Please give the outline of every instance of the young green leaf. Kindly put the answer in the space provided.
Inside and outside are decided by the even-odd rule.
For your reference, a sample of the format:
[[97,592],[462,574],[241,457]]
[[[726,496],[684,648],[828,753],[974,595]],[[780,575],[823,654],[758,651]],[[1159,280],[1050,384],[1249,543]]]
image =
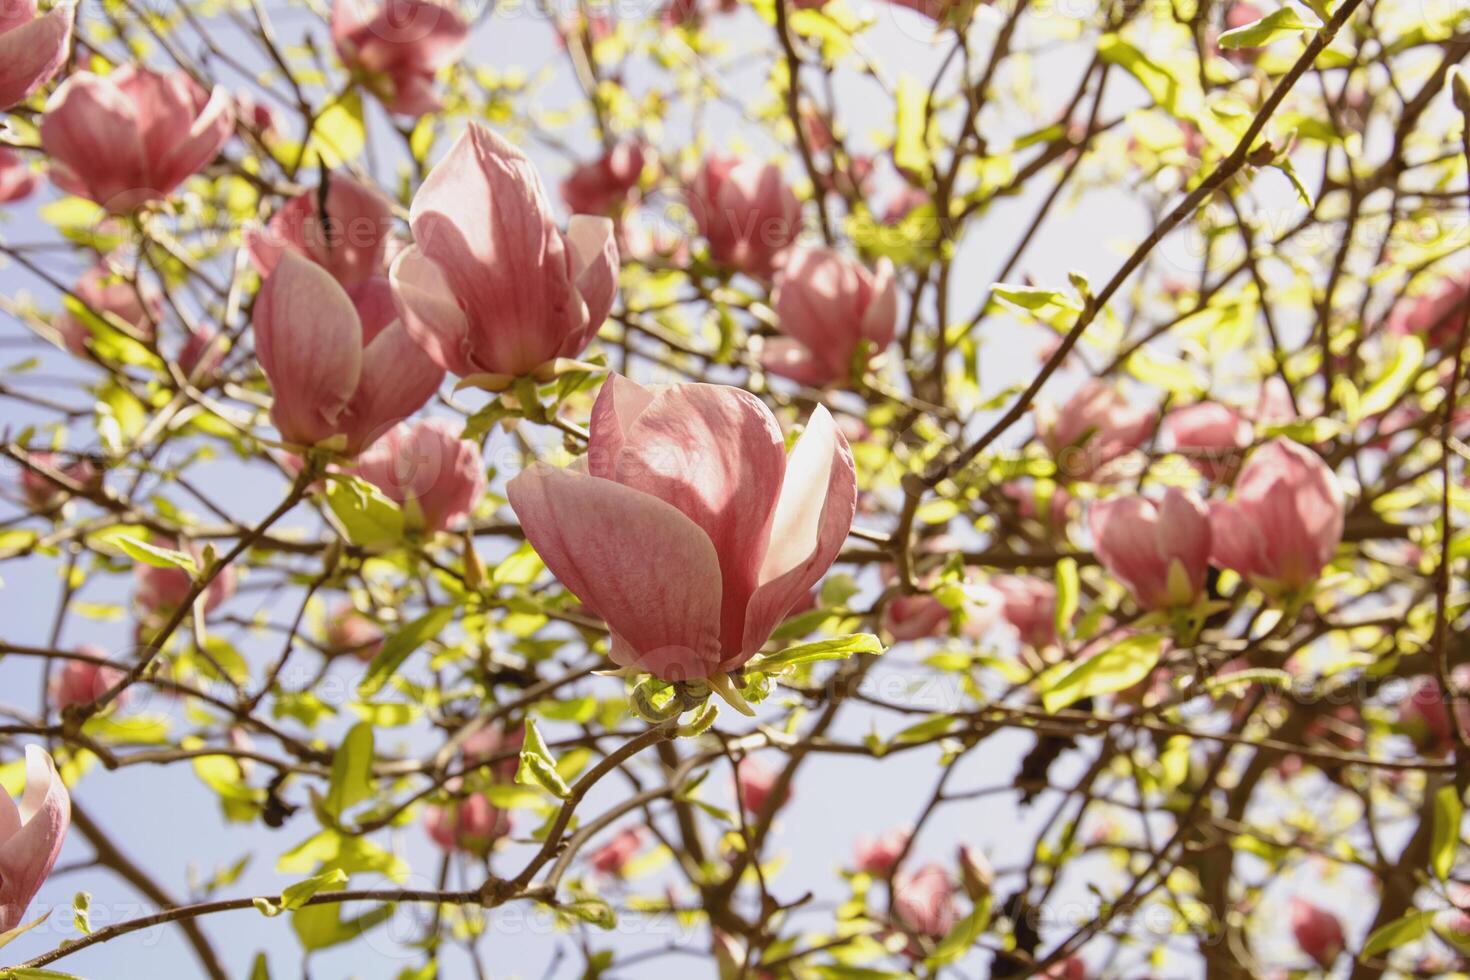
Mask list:
[[845,659],[857,654],[879,655],[884,651],[881,642],[872,634],[861,633],[845,635],[790,647],[783,651],[759,658],[746,666],[749,672],[778,671],[792,666],[820,661]]
[[311,897],[325,890],[339,887],[347,882],[348,876],[341,868],[335,868],[311,877],[286,888],[277,903],[264,898],[254,898],[254,906],[268,917],[275,917],[283,912],[302,908]]
[[541,786],[563,800],[570,795],[570,788],[556,769],[555,760],[540,734],[534,719],[528,717],[525,721],[525,735],[519,758],[519,765],[515,778],[516,782],[523,785],[535,784]]
[[1158,663],[1162,652],[1162,636],[1158,634],[1144,634],[1124,639],[1107,650],[1083,661],[1055,680],[1041,695],[1046,712],[1055,712],[1088,697],[1124,690],[1145,679]]
[[374,755],[374,728],[369,722],[362,722],[351,728],[334,755],[329,787],[323,806],[332,817],[340,818],[345,811],[372,793],[371,771]]
[[1303,31],[1321,29],[1323,23],[1305,20],[1297,11],[1290,7],[1282,7],[1271,12],[1257,21],[1225,32],[1218,39],[1219,46],[1227,50],[1262,47],[1281,39],[1298,34]]
[[1455,862],[1461,837],[1461,829],[1464,807],[1459,793],[1454,784],[1441,787],[1435,797],[1434,817],[1431,852],[1431,862],[1435,875],[1442,881],[1447,880]]
[[359,688],[359,695],[367,699],[377,693],[391,676],[415,650],[442,631],[454,617],[454,607],[445,606],[436,608],[407,624],[386,639],[377,655],[370,664]]
[[1360,954],[1360,960],[1366,960],[1380,955],[1385,952],[1419,940],[1428,933],[1437,912],[1434,910],[1412,911],[1400,918],[1376,930],[1368,937]]

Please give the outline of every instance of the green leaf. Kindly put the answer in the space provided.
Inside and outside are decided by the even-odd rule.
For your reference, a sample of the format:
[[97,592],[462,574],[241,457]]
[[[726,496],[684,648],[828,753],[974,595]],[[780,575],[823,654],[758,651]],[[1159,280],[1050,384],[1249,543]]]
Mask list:
[[971,912],[954,927],[943,939],[927,962],[932,967],[942,966],[956,961],[964,956],[973,946],[989,925],[991,910],[991,899],[987,897],[975,905]]
[[992,295],[996,298],[1029,311],[1035,311],[1050,306],[1054,306],[1081,311],[1081,305],[1069,294],[1056,290],[1026,286],[997,283],[991,286]]
[[278,904],[264,898],[257,898],[252,901],[255,907],[268,917],[275,917],[283,912],[302,908],[311,897],[327,889],[339,887],[347,882],[348,876],[341,868],[335,868],[311,877],[286,888],[281,895]]
[[902,730],[893,737],[892,745],[910,744],[926,742],[949,731],[954,726],[955,718],[950,714],[937,714]]
[[1431,865],[1437,877],[1442,881],[1447,880],[1454,865],[1461,834],[1461,824],[1464,813],[1464,806],[1455,785],[1451,784],[1443,787],[1436,793],[1431,852]]
[[760,658],[746,666],[749,672],[762,672],[777,671],[796,665],[824,661],[845,659],[857,654],[878,655],[883,653],[882,643],[873,634],[857,633],[790,647],[783,651]]
[[372,484],[355,476],[332,479],[327,489],[327,503],[341,523],[351,544],[370,549],[384,549],[392,547],[402,540],[404,525],[404,515],[400,507]]
[[131,557],[153,567],[182,569],[192,577],[197,577],[199,570],[197,564],[191,556],[181,551],[161,547],[124,535],[120,535],[112,539],[121,549]]
[[1433,910],[1412,912],[1376,930],[1368,937],[1359,956],[1359,960],[1366,960],[1385,952],[1416,941],[1428,934],[1437,911]]
[[374,757],[374,728],[369,722],[362,722],[350,729],[334,755],[328,792],[322,805],[333,818],[340,818],[346,810],[372,794],[371,769]]
[[78,931],[85,935],[90,935],[92,931],[90,919],[91,895],[85,891],[80,891],[75,895],[73,905],[73,922]]
[[893,160],[898,167],[923,177],[930,172],[930,156],[925,140],[926,109],[928,100],[926,89],[912,76],[905,74],[898,79],[896,94],[896,130]]
[[617,923],[616,916],[610,904],[602,899],[589,896],[583,896],[558,906],[558,910],[580,920],[597,926],[605,930],[613,929]]
[[1282,689],[1288,689],[1292,682],[1292,675],[1285,670],[1270,668],[1251,668],[1209,678],[1204,683],[1204,689],[1211,697],[1225,691],[1237,695],[1243,692],[1252,684],[1266,684]]
[[1069,557],[1059,560],[1055,568],[1055,578],[1056,598],[1054,610],[1054,623],[1058,637],[1070,636],[1071,625],[1080,604],[1080,581],[1077,563],[1075,559]]
[[1283,173],[1292,184],[1301,203],[1309,209],[1315,208],[1315,203],[1310,192],[1303,182],[1289,158],[1283,156],[1271,165]]
[[306,148],[308,166],[314,167],[319,164],[331,170],[355,158],[364,150],[366,135],[361,97],[354,89],[318,115]]
[[496,566],[491,575],[492,582],[496,585],[527,585],[534,581],[544,568],[544,564],[529,542],[525,542]]
[[293,929],[305,950],[313,951],[327,948],[360,939],[367,930],[385,921],[393,915],[394,905],[384,904],[345,922],[342,917],[342,906],[334,903],[300,908],[292,913],[291,922]]
[[1042,695],[1045,711],[1055,712],[1088,697],[1124,690],[1145,679],[1159,662],[1163,638],[1160,634],[1143,634],[1126,638],[1107,650],[1083,661],[1055,680]]
[[1358,418],[1366,418],[1385,412],[1396,404],[1412,382],[1423,363],[1425,355],[1424,343],[1418,336],[1406,335],[1399,338],[1391,361],[1382,374],[1362,393],[1358,406]]
[[370,665],[359,687],[359,694],[366,699],[379,691],[389,678],[413,652],[439,633],[450,623],[454,614],[453,607],[446,606],[436,608],[407,624],[386,639],[381,649]]
[[73,974],[39,968],[19,967],[0,971],[0,980],[83,980],[83,978]]
[[1116,34],[1107,34],[1098,40],[1097,53],[1104,61],[1123,67],[1146,89],[1160,107],[1176,118],[1194,120],[1199,118],[1203,100],[1198,81],[1181,65],[1177,67],[1163,64],[1151,58]]
[[49,918],[50,912],[28,923],[23,924],[0,934],[0,949],[16,939],[39,926]]
[[1298,12],[1290,7],[1282,7],[1271,12],[1257,21],[1228,31],[1220,35],[1218,43],[1223,50],[1261,47],[1306,30],[1318,30],[1324,25],[1319,21],[1315,22],[1304,20]]
[[541,736],[533,718],[527,717],[525,721],[525,735],[519,758],[519,765],[514,781],[522,785],[537,784],[563,800],[570,795],[570,788],[556,769],[555,761]]

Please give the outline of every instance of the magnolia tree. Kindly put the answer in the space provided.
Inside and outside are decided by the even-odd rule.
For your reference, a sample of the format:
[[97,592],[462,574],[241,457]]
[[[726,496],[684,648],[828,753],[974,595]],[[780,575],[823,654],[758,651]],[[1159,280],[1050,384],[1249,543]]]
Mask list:
[[1466,360],[1470,9],[1462,0],[994,0],[721,0],[632,6],[244,0],[0,0],[0,311],[3,315],[0,697],[0,977],[115,976],[688,976],[731,978],[1429,976],[1470,970],[1470,853],[1461,843],[1470,754],[1467,606]]

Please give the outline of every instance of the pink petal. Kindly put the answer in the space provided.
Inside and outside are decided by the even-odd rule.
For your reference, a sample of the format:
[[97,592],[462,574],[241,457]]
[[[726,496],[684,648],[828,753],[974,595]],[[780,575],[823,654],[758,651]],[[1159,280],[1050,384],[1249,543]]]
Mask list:
[[616,480],[672,504],[706,532],[719,558],[723,590],[721,637],[727,653],[740,650],[748,602],[759,583],[759,573],[786,466],[784,443],[776,420],[760,400],[748,392],[723,385],[687,384],[660,391],[634,422],[617,463]]
[[1158,506],[1159,520],[1156,529],[1158,554],[1181,561],[1197,592],[1202,588],[1207,573],[1211,539],[1210,523],[1206,507],[1196,495],[1170,486]]
[[351,454],[369,445],[395,424],[412,416],[430,400],[443,383],[445,372],[416,343],[400,321],[395,320],[363,348],[360,381],[343,414],[340,425],[349,437],[346,451]]
[[618,285],[619,258],[613,222],[606,218],[575,214],[569,219],[566,239],[572,258],[572,266],[578,290],[588,310],[588,320],[584,333],[567,338],[569,347],[564,347],[559,356],[574,357],[582,351],[606,319],[615,301]]
[[27,99],[56,74],[66,59],[72,26],[73,5],[67,4],[55,8],[40,18],[28,18],[17,26],[10,26],[0,33],[0,110],[7,109]]
[[622,375],[612,374],[599,393],[591,414],[589,445],[586,458],[589,473],[596,477],[614,478],[617,459],[623,448],[627,434],[638,417],[652,402],[654,393]]
[[268,275],[278,261],[281,249],[290,248],[304,254],[327,269],[346,287],[378,277],[383,264],[387,237],[394,226],[391,205],[380,193],[344,176],[333,175],[329,179],[325,205],[325,221],[319,213],[319,188],[292,199],[274,215],[266,229],[246,232],[253,262],[261,275]]
[[896,276],[891,261],[885,257],[879,260],[874,275],[872,287],[872,298],[862,321],[862,335],[872,341],[878,352],[885,350],[893,341],[897,327],[898,307],[898,292]]
[[660,499],[608,480],[537,464],[510,481],[506,493],[530,541],[556,578],[606,621],[622,658],[651,670],[677,665],[691,677],[705,677],[717,667],[720,657],[721,572],[715,550],[706,534],[682,513]]
[[223,88],[215,87],[198,116],[188,123],[188,128],[181,132],[176,130],[171,134],[172,144],[168,151],[154,160],[156,187],[161,193],[168,193],[185,179],[201,170],[219,154],[233,133],[235,119],[233,101]]
[[587,309],[571,283],[572,263],[562,233],[551,223],[551,208],[534,167],[522,152],[486,128],[473,123],[428,176],[413,199],[410,219],[418,249],[441,270],[468,321],[469,352],[478,370],[515,375],[525,374],[558,354],[569,335],[580,333],[588,323]]
[[22,826],[0,844],[0,932],[11,930],[23,921],[26,910],[55,865],[70,823],[71,807],[69,795],[49,755],[32,744],[26,748],[26,787],[18,812]]
[[833,564],[849,532],[856,507],[855,470],[847,441],[824,406],[817,407],[787,461],[783,482],[760,567],[758,586],[751,596],[745,614],[742,645],[733,667],[747,660],[768,640],[770,633]]
[[1153,502],[1134,496],[1095,502],[1090,510],[1089,523],[1094,538],[1097,557],[1109,571],[1125,583],[1142,605],[1154,606],[1167,576],[1167,563],[1158,550],[1158,515]]
[[1211,532],[1211,562],[1219,567],[1232,570],[1245,577],[1256,576],[1266,573],[1269,567],[1265,555],[1266,541],[1250,516],[1238,503],[1231,501],[1212,501],[1209,510],[1209,520]]
[[760,361],[763,368],[769,372],[807,386],[819,388],[835,383],[846,375],[846,371],[836,372],[826,362],[798,340],[785,337],[775,337],[766,340],[762,349]]
[[469,359],[467,348],[468,322],[442,269],[415,245],[405,248],[392,263],[389,276],[395,301],[407,329],[417,344],[437,363],[451,373],[462,376],[475,373],[478,369]]
[[274,389],[273,419],[285,440],[308,446],[337,434],[340,416],[357,388],[362,373],[363,353],[362,327],[349,296],[325,270],[289,251],[262,287],[256,301],[253,319],[257,356]]
[[[91,199],[105,206],[117,201],[119,208],[137,197],[147,180],[147,165],[138,118],[132,102],[109,80],[84,71],[65,80],[49,98],[40,126],[42,141],[46,153],[64,166],[65,180],[77,182],[64,187],[81,190]],[[0,35],[0,43],[10,35]]]

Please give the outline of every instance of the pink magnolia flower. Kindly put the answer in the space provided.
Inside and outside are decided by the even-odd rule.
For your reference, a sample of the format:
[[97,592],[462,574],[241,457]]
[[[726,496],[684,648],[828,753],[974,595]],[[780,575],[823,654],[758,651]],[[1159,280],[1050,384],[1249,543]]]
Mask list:
[[1054,584],[1035,578],[1019,576],[1002,576],[992,580],[991,584],[1002,597],[1004,617],[1016,631],[1024,644],[1040,649],[1056,642],[1055,615],[1056,592]]
[[1274,375],[1262,380],[1256,404],[1252,410],[1246,413],[1247,418],[1259,425],[1289,424],[1297,419],[1298,415],[1292,399],[1291,392],[1281,377]]
[[436,72],[460,59],[467,45],[469,29],[464,20],[447,6],[427,0],[333,0],[331,27],[333,43],[343,63],[392,113],[416,117],[438,110],[442,104],[433,89]]
[[875,837],[864,835],[859,837],[855,847],[855,869],[876,877],[888,877],[907,848],[912,834],[912,827],[904,826],[891,829]]
[[381,649],[385,634],[375,621],[349,604],[344,603],[335,609],[327,623],[325,639],[327,648],[334,654],[348,653],[364,662],[371,662]]
[[330,176],[323,208],[319,188],[292,199],[272,217],[265,228],[249,228],[244,235],[252,262],[264,278],[277,267],[282,253],[288,250],[303,255],[328,271],[338,282],[349,289],[383,274],[386,241],[392,230],[394,220],[390,204],[380,193],[347,177]]
[[276,113],[268,103],[257,99],[253,93],[245,89],[234,91],[233,98],[236,119],[244,123],[255,131],[262,139],[278,135],[280,128]]
[[1446,347],[1457,341],[1470,301],[1470,269],[1447,276],[1428,292],[1419,296],[1402,298],[1395,304],[1388,318],[1387,328],[1390,332],[1402,335],[1420,334],[1427,345],[1434,347]]
[[953,929],[958,921],[953,885],[946,870],[940,865],[931,863],[895,881],[892,912],[895,920],[909,931],[934,939],[941,939]]
[[[31,467],[22,467],[18,484],[26,502],[31,509],[37,511],[49,511],[58,507],[68,499],[70,493]],[[84,486],[92,484],[97,479],[97,472],[89,460],[81,457],[68,464],[60,455],[48,452],[31,453],[30,459],[34,465],[59,473]]]
[[1290,902],[1289,911],[1291,929],[1300,949],[1323,969],[1329,969],[1345,949],[1345,939],[1341,922],[1335,915],[1304,899],[1293,897]]
[[1451,693],[1452,700],[1448,704],[1438,681],[1431,676],[1422,676],[1414,680],[1408,693],[1398,704],[1399,724],[1419,749],[1427,754],[1443,755],[1450,750],[1454,742],[1455,731],[1449,708],[1453,708],[1454,714],[1463,728],[1470,733],[1470,705],[1461,694],[1466,670],[1463,664],[1452,673],[1451,683],[1457,689]]
[[1085,384],[1060,410],[1051,402],[1038,403],[1034,411],[1038,434],[1056,462],[1059,481],[1094,479],[1105,465],[1140,447],[1154,428],[1155,414],[1153,410],[1131,405],[1120,390],[1102,381],[1092,380]]
[[573,215],[564,234],[554,224],[550,205],[534,167],[522,152],[483,126],[472,124],[421,185],[412,202],[410,217],[415,243],[395,258],[391,271],[395,299],[412,336],[437,363],[455,375],[493,374],[513,377],[527,374],[557,357],[576,357],[590,342],[612,308],[617,288],[618,255],[610,219]]
[[619,143],[596,160],[577,165],[560,186],[562,199],[572,213],[591,215],[615,215],[633,198],[650,155],[641,144],[635,142]]
[[482,857],[488,854],[496,842],[510,832],[510,820],[506,813],[494,807],[483,794],[474,794],[443,806],[433,805],[427,807],[424,818],[426,831],[433,842],[443,851],[461,850]]
[[610,877],[622,877],[627,864],[643,846],[644,833],[641,827],[633,826],[623,830],[589,856],[591,867],[598,873]]
[[375,485],[393,500],[403,505],[410,526],[432,532],[443,530],[458,523],[470,514],[485,489],[485,470],[478,445],[458,437],[454,426],[444,419],[431,419],[409,425],[400,423],[361,454],[357,463],[357,474]]
[[[745,756],[736,766],[736,780],[740,805],[745,811],[753,816],[758,816],[763,812],[774,791],[779,774],[751,756]],[[791,795],[790,784],[777,804],[778,808],[789,802]]]
[[800,231],[802,207],[776,165],[753,160],[711,156],[706,160],[688,189],[689,205],[700,232],[708,241],[712,258],[719,264],[762,278],[769,276],[775,269],[777,255],[792,244]]
[[[146,617],[170,615],[187,598],[193,584],[188,573],[174,566],[159,567],[136,561],[134,568],[134,600]],[[234,595],[237,583],[233,566],[226,565],[211,581],[204,591],[202,597],[204,613],[211,612]],[[159,547],[174,549],[179,548],[177,542],[155,536],[150,543]],[[200,550],[191,546],[184,549],[198,558]]]
[[1345,508],[1342,491],[1334,473],[1314,452],[1282,437],[1254,451],[1237,479],[1231,501],[1212,501],[1210,512],[1212,563],[1235,571],[1266,591],[1295,591],[1311,583],[1332,558],[1342,537]]
[[51,180],[68,193],[87,197],[115,213],[125,213],[145,203],[166,198],[180,184],[215,158],[233,133],[234,120],[232,100],[221,87],[207,92],[184,71],[163,74],[130,64],[104,77],[85,71],[72,74],[49,98],[40,125],[42,145],[51,161]]
[[1067,489],[1049,482],[1044,486],[1013,481],[1002,485],[1001,489],[1004,494],[1015,502],[1017,512],[1022,518],[1042,521],[1054,531],[1066,528],[1074,499]]
[[906,183],[890,200],[882,214],[881,220],[884,225],[892,226],[900,223],[916,209],[930,204],[931,199],[927,191]]
[[1084,962],[1079,956],[1070,956],[1048,968],[1041,976],[1047,980],[1087,980],[1087,970]]
[[1129,589],[1140,606],[1152,610],[1193,605],[1202,594],[1209,562],[1211,535],[1210,520],[1204,503],[1192,493],[1169,487],[1158,502],[1139,496],[1113,498],[1091,504],[1090,525],[1098,560]]
[[94,334],[82,317],[91,316],[106,320],[113,317],[131,327],[136,334],[146,338],[154,337],[156,322],[163,316],[164,300],[153,286],[140,281],[137,286],[116,276],[104,265],[99,264],[87,269],[72,287],[72,297],[65,298],[62,312],[53,323],[62,345],[73,354],[83,357]]
[[31,170],[22,156],[6,148],[0,148],[0,204],[11,203],[22,200],[33,193],[38,183],[38,178],[35,172]]
[[38,18],[35,0],[7,0],[0,7],[0,112],[26,100],[55,75],[65,61],[69,47],[75,7],[70,4],[59,5]]
[[896,281],[891,263],[883,258],[872,272],[857,260],[829,248],[795,249],[789,253],[776,277],[772,301],[783,337],[768,341],[761,357],[765,369],[798,382],[819,387],[852,379],[855,372],[860,373],[870,356],[881,353],[893,341],[898,313]]
[[1161,428],[1172,441],[1174,451],[1186,457],[1194,468],[1212,482],[1228,483],[1238,466],[1241,452],[1251,442],[1251,426],[1236,409],[1214,402],[1200,402],[1171,411],[1164,417]]
[[71,817],[70,797],[51,757],[39,746],[27,745],[26,750],[26,785],[19,807],[6,792],[0,791],[0,933],[7,932],[22,924],[27,909],[54,866],[69,828]]
[[443,370],[420,349],[396,314],[387,280],[377,279],[359,285],[351,297],[326,270],[288,250],[256,298],[253,321],[257,357],[274,390],[271,418],[285,441],[306,447],[340,437],[342,451],[354,456],[397,423],[422,407],[443,382]]
[[586,466],[564,470],[537,463],[510,481],[506,493],[529,539],[554,575],[609,624],[613,661],[672,681],[704,678],[740,668],[764,645],[772,631],[832,565],[852,523],[856,497],[855,473],[848,445],[824,406],[816,408],[788,459],[778,423],[764,403],[746,391],[721,385],[683,384],[650,390],[614,374],[604,386],[593,409]]
[[929,637],[945,635],[948,631],[952,612],[931,594],[920,594],[896,596],[883,607],[882,626],[896,641],[908,641]]
[[205,323],[191,329],[185,342],[177,354],[176,361],[183,374],[203,385],[211,384],[226,355],[226,341]]
[[[74,705],[90,705],[124,678],[125,671],[88,660],[67,660],[59,671],[52,675],[48,687],[48,696],[53,710],[60,712]],[[99,660],[108,660],[107,652],[93,645],[80,645],[77,652]],[[120,706],[130,693],[125,690],[112,703]]]

